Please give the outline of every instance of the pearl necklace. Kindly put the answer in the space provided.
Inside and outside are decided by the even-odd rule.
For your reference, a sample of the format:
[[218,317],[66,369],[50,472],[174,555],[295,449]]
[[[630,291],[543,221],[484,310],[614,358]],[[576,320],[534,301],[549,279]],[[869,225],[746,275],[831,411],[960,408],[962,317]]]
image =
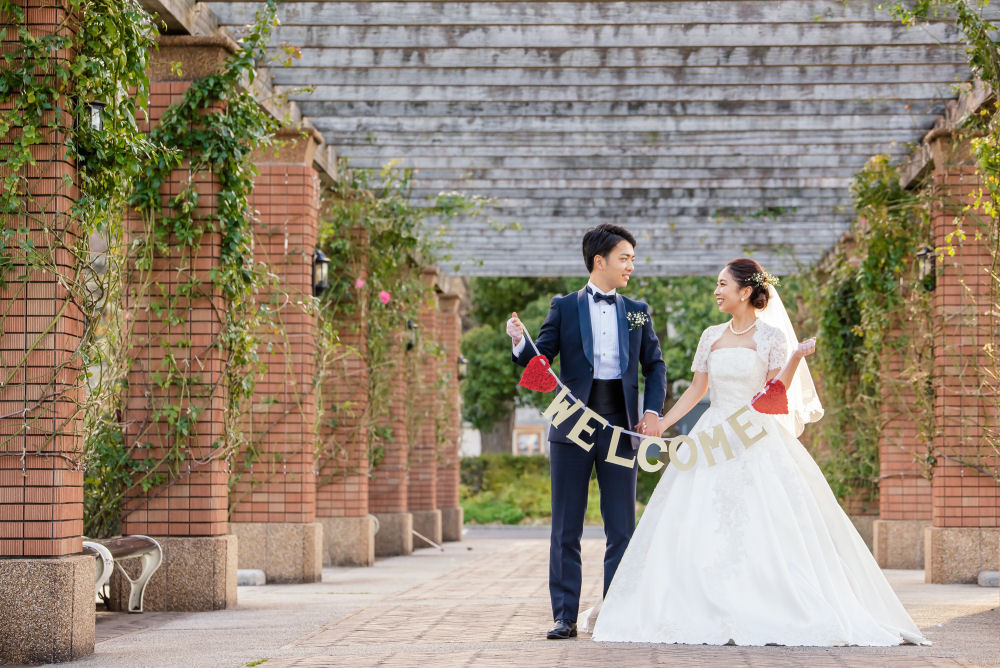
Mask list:
[[735,330],[733,326],[733,322],[732,318],[729,322],[728,326],[730,330],[733,334],[738,336],[743,335],[747,333],[756,326],[756,319],[752,322],[750,326],[740,331]]

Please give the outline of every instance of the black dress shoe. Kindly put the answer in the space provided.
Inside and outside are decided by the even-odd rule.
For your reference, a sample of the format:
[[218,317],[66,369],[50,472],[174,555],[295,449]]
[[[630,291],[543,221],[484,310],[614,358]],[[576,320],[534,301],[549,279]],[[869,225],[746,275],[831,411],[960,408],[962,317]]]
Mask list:
[[556,620],[556,624],[554,628],[549,631],[547,635],[547,639],[567,639],[577,636],[577,626],[575,622],[570,622],[566,620]]

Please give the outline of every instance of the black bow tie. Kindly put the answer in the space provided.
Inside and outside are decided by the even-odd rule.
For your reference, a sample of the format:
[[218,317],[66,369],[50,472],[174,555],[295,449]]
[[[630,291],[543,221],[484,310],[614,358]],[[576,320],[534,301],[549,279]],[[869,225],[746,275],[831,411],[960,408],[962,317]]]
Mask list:
[[595,303],[602,301],[604,301],[609,304],[614,305],[615,303],[615,295],[611,294],[606,295],[598,293],[588,288],[588,291],[591,292],[593,299]]

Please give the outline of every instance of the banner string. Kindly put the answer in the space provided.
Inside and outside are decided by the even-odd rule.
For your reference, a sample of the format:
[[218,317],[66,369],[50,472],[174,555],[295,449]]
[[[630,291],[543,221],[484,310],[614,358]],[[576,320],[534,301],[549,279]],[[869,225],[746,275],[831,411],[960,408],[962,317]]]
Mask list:
[[[559,378],[550,365],[547,369],[548,373],[552,375],[560,388],[567,389],[567,395],[573,402],[579,401]],[[522,325],[522,331],[527,341],[530,345],[536,356],[542,355],[526,328]],[[644,434],[621,428],[622,433],[644,439],[652,436],[657,437],[659,435],[651,434]],[[767,385],[765,388],[758,393],[749,401],[748,406],[752,409],[755,402],[767,392]],[[783,374],[788,365],[788,361],[774,378],[779,378]]]

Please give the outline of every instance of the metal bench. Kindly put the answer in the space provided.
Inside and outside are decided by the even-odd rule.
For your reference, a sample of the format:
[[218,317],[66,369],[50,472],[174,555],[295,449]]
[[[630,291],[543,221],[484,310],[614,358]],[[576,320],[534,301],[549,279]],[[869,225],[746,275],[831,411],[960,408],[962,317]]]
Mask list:
[[[162,562],[162,549],[158,542],[152,538],[141,535],[131,535],[122,537],[91,541],[86,539],[83,543],[84,552],[90,552],[96,556],[96,594],[103,597],[103,588],[110,579],[116,563],[122,574],[130,582],[130,591],[127,612],[140,614],[143,610],[143,596],[147,584]],[[141,570],[138,576],[133,579],[120,564],[121,559],[140,558]]]

